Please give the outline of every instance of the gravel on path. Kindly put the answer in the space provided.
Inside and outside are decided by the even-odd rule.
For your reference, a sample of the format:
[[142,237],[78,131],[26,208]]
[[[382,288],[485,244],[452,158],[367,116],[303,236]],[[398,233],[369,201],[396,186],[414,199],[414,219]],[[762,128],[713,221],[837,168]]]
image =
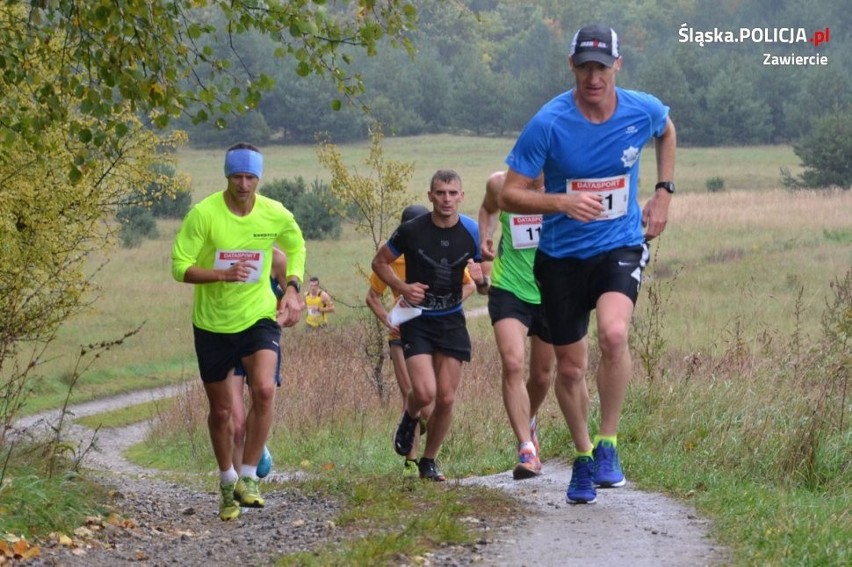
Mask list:
[[[356,536],[333,523],[342,506],[333,498],[304,494],[287,486],[292,476],[274,472],[265,495],[267,504],[263,510],[249,510],[234,522],[219,521],[215,480],[211,475],[208,491],[194,489],[198,482],[182,483],[165,481],[162,473],[134,465],[123,457],[124,450],[145,438],[148,424],[99,431],[94,450],[86,455],[85,463],[105,485],[115,487],[111,493],[115,515],[80,528],[70,544],[55,540],[42,545],[41,556],[27,565],[110,566],[130,563],[157,566],[220,563],[226,557],[229,564],[269,565],[279,556],[296,551],[309,551]],[[449,566],[481,565],[506,566],[553,566],[571,564],[595,565],[666,566],[724,565],[729,562],[729,552],[709,538],[710,525],[688,506],[666,496],[637,490],[629,483],[624,488],[599,490],[597,503],[590,505],[568,505],[563,497],[570,477],[570,468],[565,462],[545,461],[543,476],[514,482],[510,471],[494,475],[449,481],[466,485],[479,485],[507,491],[518,499],[518,515],[510,525],[500,525],[487,518],[467,518],[481,536],[473,545],[443,547],[420,558],[399,558],[398,564]],[[73,416],[80,417],[177,394],[183,386],[174,386],[84,403],[70,408]],[[31,433],[55,423],[58,412],[47,412],[19,421],[18,431]],[[65,435],[79,443],[92,439],[92,430],[73,424]]]

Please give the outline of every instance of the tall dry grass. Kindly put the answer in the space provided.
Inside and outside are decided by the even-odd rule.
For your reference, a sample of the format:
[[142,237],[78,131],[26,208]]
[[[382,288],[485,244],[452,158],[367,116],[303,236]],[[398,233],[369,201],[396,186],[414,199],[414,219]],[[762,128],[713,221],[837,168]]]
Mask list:
[[[672,298],[681,282],[656,280],[645,285],[647,307],[655,314],[633,326],[634,378],[630,385],[619,431],[619,446],[628,479],[640,487],[669,492],[688,500],[714,520],[715,536],[735,549],[738,564],[849,564],[850,550],[841,543],[852,537],[850,477],[852,473],[849,380],[852,365],[848,340],[852,334],[852,268],[831,283],[817,333],[795,324],[792,332],[771,324],[755,327],[752,321],[735,318],[721,332],[718,352],[674,349],[662,331],[677,314]],[[392,451],[390,439],[400,411],[398,395],[379,396],[371,375],[374,361],[364,355],[364,331],[355,326],[316,333],[284,333],[284,385],[279,392],[271,445],[277,469],[302,469],[335,476],[334,486],[346,492],[348,479],[399,474],[400,459]],[[507,470],[515,462],[514,440],[500,396],[500,362],[485,318],[469,320],[474,346],[472,363],[464,365],[453,424],[441,452],[442,470],[452,478]],[[149,442],[149,455],[178,451],[166,465],[174,469],[192,449],[196,470],[213,471],[204,417],[206,407],[197,384],[161,422]],[[573,450],[562,416],[551,394],[539,414],[542,425],[542,452],[545,459],[571,459]],[[598,357],[592,326],[591,362],[587,379],[592,401],[592,432],[599,415],[594,379]],[[801,322],[802,293],[787,317]],[[393,386],[389,365],[385,366],[385,380]]]
[[769,230],[786,229],[796,232],[800,230],[813,230],[816,221],[824,228],[849,228],[850,224],[848,213],[852,204],[852,192],[836,190],[804,191],[771,190],[767,191],[731,191],[716,193],[691,193],[677,196],[672,202],[669,222],[672,227],[683,225],[708,225],[721,228],[728,227],[746,229],[758,227]]
[[[366,459],[373,470],[388,470],[400,464],[391,447],[390,440],[401,410],[401,399],[384,341],[381,385],[377,386],[374,375],[377,360],[366,347],[369,329],[365,321],[345,328],[332,327],[312,332],[284,331],[282,339],[282,385],[276,393],[275,415],[269,442],[278,466],[285,468],[305,467],[307,461],[329,466],[358,466],[359,459]],[[469,455],[480,455],[496,448],[501,460],[488,466],[494,469],[514,459],[514,443],[503,405],[500,388],[500,359],[492,337],[473,337],[473,358],[463,369],[463,378],[458,392],[453,427],[445,443],[442,458],[450,471],[462,475],[471,473],[482,465],[472,463]],[[189,384],[171,410],[158,417],[148,441],[152,454],[162,454],[166,446],[181,447],[191,455],[190,466],[193,470],[212,470],[215,466],[207,437],[207,402],[199,379]],[[169,457],[160,462],[147,463],[166,467]],[[494,455],[487,455],[485,461],[493,461]]]
[[[673,315],[671,297],[665,282],[651,282],[646,290],[653,315],[634,323],[633,346],[637,367],[626,414],[639,444],[654,448],[673,443],[681,450],[694,454],[689,460],[696,469],[725,470],[733,467],[761,483],[813,490],[845,490],[852,462],[848,457],[850,436],[849,416],[852,405],[849,389],[852,360],[849,347],[852,330],[852,266],[843,275],[832,280],[815,331],[803,327],[803,287],[787,317],[792,321],[792,330],[777,324],[755,325],[753,321],[735,316],[721,332],[718,353],[696,350],[687,353],[671,348],[661,330]],[[765,316],[757,318],[761,322],[770,320]]]
[[[828,282],[844,273],[852,263],[852,192],[795,192],[783,191],[753,192],[733,191],[717,193],[677,195],[672,203],[668,227],[662,236],[651,242],[652,260],[646,274],[652,280],[670,288],[671,314],[660,331],[669,346],[683,356],[694,351],[719,353],[733,324],[737,322],[749,331],[771,327],[790,333],[796,324],[809,332],[818,332],[821,311],[829,294]],[[645,317],[651,304],[644,291],[636,311],[638,317]],[[794,321],[798,301],[800,321]]]

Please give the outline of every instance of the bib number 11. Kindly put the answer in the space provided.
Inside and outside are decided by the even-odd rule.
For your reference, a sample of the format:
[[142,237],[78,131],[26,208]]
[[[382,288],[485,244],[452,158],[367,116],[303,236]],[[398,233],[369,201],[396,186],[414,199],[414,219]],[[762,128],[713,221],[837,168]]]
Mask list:
[[536,248],[539,242],[542,223],[542,215],[511,215],[510,220],[510,225],[513,249],[521,249]]

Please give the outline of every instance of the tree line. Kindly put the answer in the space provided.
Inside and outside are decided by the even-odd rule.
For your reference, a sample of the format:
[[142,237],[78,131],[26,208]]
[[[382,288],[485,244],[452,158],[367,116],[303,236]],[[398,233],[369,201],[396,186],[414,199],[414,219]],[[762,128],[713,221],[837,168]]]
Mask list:
[[[575,29],[589,22],[607,22],[619,32],[624,63],[618,84],[653,93],[671,107],[681,144],[697,146],[791,143],[809,131],[815,119],[848,111],[851,86],[848,58],[841,57],[852,42],[841,33],[851,19],[838,0],[811,2],[748,0],[721,3],[644,0],[626,5],[579,5],[552,0],[517,2],[510,0],[424,0],[417,3],[417,27],[410,35],[414,50],[378,49],[374,55],[341,46],[340,55],[350,61],[349,70],[363,81],[365,92],[353,103],[331,111],[341,96],[337,86],[317,75],[301,76],[299,69],[275,64],[275,39],[257,34],[243,35],[230,57],[251,75],[267,74],[276,83],[252,111],[228,118],[227,130],[209,122],[195,125],[186,120],[178,124],[189,131],[193,145],[218,145],[243,136],[264,143],[314,143],[319,138],[342,142],[367,139],[372,122],[381,121],[389,134],[463,133],[477,135],[503,135],[517,132],[543,103],[573,85],[566,58]],[[794,52],[809,55],[819,51],[827,58],[827,65],[764,65],[764,53],[785,55]],[[781,42],[827,29],[836,31],[820,45]],[[744,41],[718,42],[723,32],[749,35]],[[220,42],[212,47],[226,50]]]

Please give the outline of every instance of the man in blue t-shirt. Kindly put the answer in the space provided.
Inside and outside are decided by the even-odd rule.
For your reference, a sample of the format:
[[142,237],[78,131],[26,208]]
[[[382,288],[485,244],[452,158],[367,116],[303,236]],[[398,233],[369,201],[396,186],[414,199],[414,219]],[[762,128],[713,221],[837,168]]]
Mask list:
[[[419,314],[399,324],[403,352],[412,388],[394,437],[394,449],[401,456],[408,455],[412,448],[416,427],[422,410],[435,403],[428,421],[426,447],[418,464],[420,478],[443,482],[447,479],[438,469],[435,460],[451,424],[454,396],[460,382],[462,363],[471,361],[471,344],[462,307],[464,297],[463,284],[466,267],[480,294],[487,292],[487,282],[482,274],[478,225],[476,221],[457,212],[464,196],[460,175],[451,170],[439,170],[432,176],[428,197],[433,206],[432,212],[400,225],[385,244],[380,247],[372,262],[372,271],[409,305],[421,310]],[[393,263],[400,255],[405,255],[405,280],[400,279],[392,268]]]
[[[646,242],[663,233],[674,188],[676,133],[667,107],[650,94],[617,88],[614,82],[622,64],[616,32],[607,26],[591,25],[578,30],[572,41],[569,63],[576,86],[546,103],[525,127],[506,161],[509,168],[500,197],[500,208],[517,213],[542,213],[544,217],[534,267],[557,358],[556,394],[577,451],[566,499],[573,503],[593,503],[596,499],[596,487],[617,487],[625,484],[617,449],[617,428],[632,366],[628,345],[628,331],[648,254]],[[584,374],[588,364],[588,328],[591,311],[595,309],[601,357],[597,378],[601,409],[600,431],[592,440],[588,430],[589,396]],[[656,142],[657,181],[653,197],[641,208],[638,198],[639,160],[641,149],[653,137]],[[542,171],[545,178],[545,193],[535,191],[534,180]]]

